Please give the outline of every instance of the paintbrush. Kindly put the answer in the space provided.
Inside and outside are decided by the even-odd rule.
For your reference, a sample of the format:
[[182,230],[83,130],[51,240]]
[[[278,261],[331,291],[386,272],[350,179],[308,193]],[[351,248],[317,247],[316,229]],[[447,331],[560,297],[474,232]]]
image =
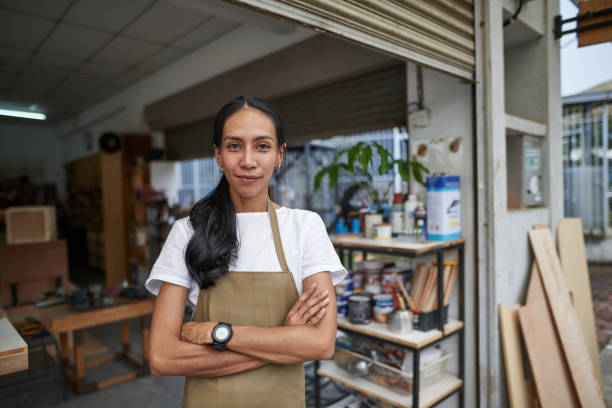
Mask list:
[[400,278],[397,274],[398,273],[394,272],[394,275],[400,289],[407,301],[410,308],[414,310],[415,308],[411,298],[407,292],[405,288],[403,283]]

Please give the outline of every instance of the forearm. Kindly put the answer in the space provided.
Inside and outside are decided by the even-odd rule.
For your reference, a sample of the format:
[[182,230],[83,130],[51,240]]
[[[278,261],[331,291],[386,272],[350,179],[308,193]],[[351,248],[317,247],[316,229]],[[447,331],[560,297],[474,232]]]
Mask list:
[[218,377],[251,370],[264,366],[267,362],[238,352],[230,351],[219,351],[208,345],[200,345],[177,340],[163,348],[164,352],[157,352],[152,349],[151,358],[151,370],[154,375],[207,377]]
[[227,345],[228,349],[258,359],[277,364],[294,364],[314,360],[321,360],[330,359],[333,355],[334,347],[335,331],[332,336],[320,328],[309,326],[292,326],[270,327],[246,326],[234,326],[234,335]]

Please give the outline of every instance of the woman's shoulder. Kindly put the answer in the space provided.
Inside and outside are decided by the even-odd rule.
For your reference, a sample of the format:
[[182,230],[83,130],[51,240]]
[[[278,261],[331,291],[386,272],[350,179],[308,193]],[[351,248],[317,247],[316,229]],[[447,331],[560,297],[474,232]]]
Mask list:
[[325,225],[320,215],[316,212],[310,210],[295,208],[288,208],[284,207],[281,210],[285,209],[288,217],[294,225],[296,225],[301,231],[305,231],[314,229],[318,229],[320,227]]
[[175,220],[172,226],[172,231],[178,233],[176,234],[188,238],[193,234],[193,228],[190,222],[189,216],[188,216]]

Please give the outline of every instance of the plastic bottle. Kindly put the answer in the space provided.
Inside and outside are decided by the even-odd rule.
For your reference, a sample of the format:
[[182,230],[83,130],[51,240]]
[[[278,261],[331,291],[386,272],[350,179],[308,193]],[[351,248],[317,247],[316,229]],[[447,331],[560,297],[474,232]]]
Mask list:
[[395,193],[393,203],[391,207],[391,213],[392,235],[393,237],[397,237],[401,233],[404,228],[404,211],[402,203],[402,193]]
[[421,241],[427,240],[426,222],[427,214],[424,204],[422,202],[418,202],[417,208],[414,212],[415,225],[420,234]]
[[409,194],[408,199],[404,204],[404,230],[412,230],[415,226],[415,220],[414,213],[417,207],[418,203],[415,194]]

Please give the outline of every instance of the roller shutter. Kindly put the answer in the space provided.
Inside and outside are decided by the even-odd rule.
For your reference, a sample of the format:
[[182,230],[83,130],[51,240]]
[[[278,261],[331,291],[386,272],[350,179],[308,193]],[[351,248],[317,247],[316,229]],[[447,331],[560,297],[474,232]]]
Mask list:
[[[406,120],[406,73],[404,64],[400,63],[329,84],[271,100],[283,121],[285,132],[290,144],[310,139],[404,125]],[[169,160],[182,160],[212,155],[211,140],[212,117],[191,124],[166,130],[166,155]]]
[[389,54],[402,59],[412,61],[469,80],[473,80],[475,67],[474,44],[474,25],[473,0],[230,0],[232,2],[270,14],[284,17],[321,31],[335,35]]

